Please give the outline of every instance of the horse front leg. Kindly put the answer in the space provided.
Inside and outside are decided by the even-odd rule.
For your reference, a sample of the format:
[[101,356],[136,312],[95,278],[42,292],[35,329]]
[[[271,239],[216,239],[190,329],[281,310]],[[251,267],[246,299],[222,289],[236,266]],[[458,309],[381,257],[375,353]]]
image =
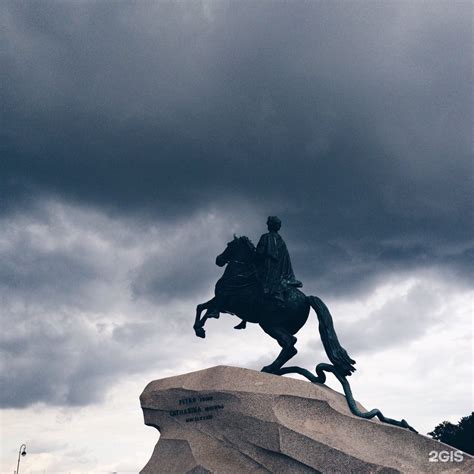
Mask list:
[[201,315],[203,311],[208,309],[214,302],[215,298],[212,299],[204,303],[197,305],[196,310],[196,314],[195,321],[193,326],[195,333],[197,337],[205,338],[205,334],[204,325],[208,317],[204,316],[201,320]]

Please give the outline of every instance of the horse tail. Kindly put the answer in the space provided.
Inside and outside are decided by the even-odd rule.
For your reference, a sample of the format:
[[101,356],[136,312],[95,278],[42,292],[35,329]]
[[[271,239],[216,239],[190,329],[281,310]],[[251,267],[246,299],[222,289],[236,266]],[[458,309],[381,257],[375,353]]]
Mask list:
[[313,296],[308,296],[309,303],[316,313],[319,321],[319,331],[324,348],[329,359],[340,374],[344,376],[349,376],[356,370],[353,365],[356,363],[348,354],[346,350],[340,345],[333,324],[333,320],[328,308],[320,298]]

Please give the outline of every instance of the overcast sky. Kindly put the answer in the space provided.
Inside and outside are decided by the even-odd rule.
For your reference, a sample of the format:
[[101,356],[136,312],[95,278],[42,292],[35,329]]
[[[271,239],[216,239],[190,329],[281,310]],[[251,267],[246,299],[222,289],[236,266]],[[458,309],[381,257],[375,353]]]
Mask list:
[[[236,333],[230,316],[209,323],[206,341],[195,338],[192,328],[195,305],[208,299],[222,271],[213,262],[235,232],[258,241],[268,215],[279,215],[297,278],[303,280],[305,293],[319,295],[331,308],[340,340],[358,364],[351,381],[356,398],[369,409],[376,407],[392,418],[405,418],[424,434],[446,418],[454,422],[472,411],[471,387],[473,274],[472,63],[472,4],[468,2],[359,1],[148,2],[0,2],[1,34],[0,282],[2,449],[0,471],[13,472],[20,443],[27,442],[30,454],[21,462],[25,469],[52,472],[137,471],[146,464],[159,433],[144,425],[137,397],[150,380],[220,364],[260,369],[278,354],[278,346],[255,325]],[[325,359],[314,316],[299,335],[297,363],[309,368]]]

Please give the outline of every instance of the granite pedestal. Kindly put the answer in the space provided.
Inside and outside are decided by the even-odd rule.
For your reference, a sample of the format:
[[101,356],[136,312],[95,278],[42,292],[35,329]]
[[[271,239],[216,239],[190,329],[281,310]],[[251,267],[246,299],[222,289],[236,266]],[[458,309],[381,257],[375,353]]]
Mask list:
[[[350,411],[343,395],[325,386],[236,367],[220,366],[204,370],[154,381],[146,387],[140,398],[146,424],[158,428],[161,436],[149,461],[143,469],[141,474],[206,473],[335,473],[451,473],[474,472],[473,458],[446,445],[406,429],[356,417]],[[433,462],[433,452],[447,451],[449,460]]]

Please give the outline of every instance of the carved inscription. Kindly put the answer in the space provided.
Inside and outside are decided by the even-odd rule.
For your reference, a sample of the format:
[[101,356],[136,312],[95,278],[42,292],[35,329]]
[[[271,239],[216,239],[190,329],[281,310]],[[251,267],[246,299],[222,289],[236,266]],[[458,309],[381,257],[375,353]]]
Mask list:
[[214,402],[214,397],[210,395],[204,395],[197,397],[192,397],[180,399],[178,401],[179,408],[169,411],[170,416],[175,417],[180,417],[186,415],[188,415],[185,420],[186,423],[191,422],[203,421],[212,419],[217,412],[224,409],[224,404],[219,404]]

